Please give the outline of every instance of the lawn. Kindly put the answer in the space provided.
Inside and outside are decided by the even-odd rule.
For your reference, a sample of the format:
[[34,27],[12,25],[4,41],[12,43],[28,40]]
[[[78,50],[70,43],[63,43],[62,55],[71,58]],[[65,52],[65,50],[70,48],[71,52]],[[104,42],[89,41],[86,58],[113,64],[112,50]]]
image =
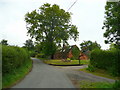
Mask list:
[[[62,65],[75,65],[79,64],[79,60],[71,60],[70,62],[66,62],[61,60],[44,60],[44,63],[49,64]],[[89,64],[89,61],[91,60],[80,60],[80,64]]]

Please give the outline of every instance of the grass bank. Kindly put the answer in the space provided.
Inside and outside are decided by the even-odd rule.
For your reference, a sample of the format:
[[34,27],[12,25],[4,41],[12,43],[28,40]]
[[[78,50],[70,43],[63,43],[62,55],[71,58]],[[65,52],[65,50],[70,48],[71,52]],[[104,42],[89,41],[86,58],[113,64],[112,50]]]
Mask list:
[[101,69],[97,69],[93,72],[91,72],[85,69],[88,69],[86,68],[82,68],[84,69],[79,69],[79,71],[83,71],[88,73],[92,73],[91,74],[103,77],[116,80],[120,79],[120,77],[114,77],[110,75],[107,71]]
[[12,72],[3,76],[2,77],[2,88],[8,88],[14,85],[24,78],[25,76],[26,75],[31,71],[32,67],[32,60],[31,60],[27,63],[25,64],[27,65],[22,65],[22,66],[16,69],[14,69],[14,72]]
[[[79,60],[71,60],[70,62],[66,62],[61,60],[43,60],[44,63],[48,64],[52,64],[55,65],[53,64],[58,65],[74,65],[79,64]],[[89,60],[80,60],[80,64],[89,64]]]
[[102,89],[107,88],[113,88],[114,83],[102,82],[95,82],[85,81],[83,80],[79,82],[80,84],[80,86],[78,87],[83,88],[104,88]]

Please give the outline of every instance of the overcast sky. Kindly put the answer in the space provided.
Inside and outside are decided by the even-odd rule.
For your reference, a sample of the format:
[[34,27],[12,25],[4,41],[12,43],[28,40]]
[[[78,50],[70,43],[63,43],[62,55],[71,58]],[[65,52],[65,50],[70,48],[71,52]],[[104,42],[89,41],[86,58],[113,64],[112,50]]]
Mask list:
[[[0,42],[2,39],[6,39],[10,45],[14,45],[23,46],[23,42],[24,44],[26,40],[30,38],[30,37],[27,36],[26,24],[24,20],[24,17],[27,12],[30,12],[34,10],[34,9],[38,9],[39,7],[45,3],[56,4],[60,6],[60,8],[61,8],[67,11],[70,6],[76,1],[74,0],[0,0],[0,36]],[[106,0],[77,0],[77,1],[73,7],[68,11],[71,12],[72,12],[72,24],[76,25],[78,27],[79,35],[79,39],[76,43],[72,40],[69,41],[70,46],[75,44],[79,46],[79,44],[85,40],[97,41],[102,47],[102,49],[106,49],[109,48],[109,45],[104,44],[104,42],[105,38],[103,38],[103,34],[105,31],[106,30],[102,30],[103,22],[105,20],[104,15],[105,17],[104,11],[105,13],[105,9],[104,9],[106,2]]]

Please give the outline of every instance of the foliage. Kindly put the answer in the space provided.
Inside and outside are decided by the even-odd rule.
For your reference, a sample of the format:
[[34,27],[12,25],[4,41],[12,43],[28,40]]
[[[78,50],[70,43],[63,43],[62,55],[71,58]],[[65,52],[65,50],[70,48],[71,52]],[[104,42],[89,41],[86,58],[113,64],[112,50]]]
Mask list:
[[25,42],[23,47],[28,49],[29,51],[34,49],[34,45],[32,40],[31,39],[27,39],[29,40],[25,40],[27,41]]
[[93,42],[89,40],[90,41],[83,41],[80,45],[81,48],[83,52],[95,50],[93,49],[100,49],[101,48],[100,43],[99,45],[96,41],[94,42]]
[[120,55],[120,50],[115,49],[111,50],[103,50],[95,49],[97,50],[93,50],[91,53],[90,64],[97,68],[101,69],[105,69],[106,70],[110,73],[115,76],[119,76],[120,74],[120,68],[119,70],[120,66],[119,63],[120,65],[120,59],[119,61]]
[[115,89],[119,88],[120,90],[120,80],[116,80],[114,84],[113,83],[113,88],[117,88]]
[[42,53],[43,53],[47,56],[51,57],[52,60],[53,58],[53,56],[56,51],[56,44],[48,41],[49,42],[45,41],[47,42],[43,42],[41,43],[42,47]]
[[60,52],[62,53],[62,58],[65,59],[66,59],[69,52],[70,48],[69,44],[65,43],[64,43],[62,48]]
[[43,5],[37,10],[35,10],[29,13],[29,11],[25,16],[25,20],[27,24],[28,35],[30,35],[30,37],[37,39],[35,40],[41,42],[41,43],[43,47],[43,53],[49,55],[47,56],[51,56],[55,53],[57,45],[64,42],[68,42],[66,41],[70,38],[73,38],[75,40],[77,39],[78,35],[77,27],[74,25],[70,24],[70,19],[71,17],[69,12],[65,12],[65,10],[61,9],[60,8],[58,5],[54,4],[55,5],[51,5],[47,3]]
[[72,55],[73,55],[72,59],[76,60],[79,59],[80,52],[79,48],[75,45],[71,47],[72,49]]
[[41,58],[45,58],[45,55],[43,53],[39,53],[34,57]]
[[35,42],[35,49],[34,47],[35,52],[40,53],[42,50],[42,46],[40,42]]
[[88,70],[91,72],[94,72],[95,71],[95,67],[90,64],[89,63],[88,68],[85,69]]
[[81,51],[89,57],[90,57],[90,52],[95,49],[100,49],[101,48],[100,43],[99,45],[96,41],[94,42],[93,42],[89,40],[90,41],[83,41],[80,45]]
[[38,53],[32,50],[29,51],[30,57],[35,57],[37,54]]
[[88,67],[80,69],[79,70],[81,71],[92,74],[98,76],[107,78],[115,80],[119,80],[117,79],[120,78],[119,76],[115,77],[116,76],[111,76],[108,72],[107,70],[95,68],[95,70],[96,71],[92,72],[88,70],[87,71]]
[[3,39],[0,43],[0,44],[4,45],[8,45],[7,40]]
[[14,69],[14,72],[7,73],[7,74],[2,76],[2,88],[8,88],[13,85],[17,83],[15,82],[17,82],[23,78],[24,78],[25,75],[31,70],[32,66],[32,60],[28,61],[30,62],[25,63],[20,67],[16,69]]
[[116,49],[116,45],[113,43],[111,44],[110,45],[110,49],[109,47],[110,50],[115,49]]
[[28,62],[30,62],[30,57],[27,50],[25,50],[25,49],[14,46],[7,46],[3,45],[2,48],[2,74],[4,75],[8,73],[14,72],[15,70],[23,65]]
[[104,43],[114,43],[119,46],[120,44],[120,2],[107,2],[105,8],[106,12],[105,10],[105,14],[106,14],[103,28],[104,29],[106,30],[104,34],[104,38],[105,37],[108,39],[104,41],[106,42]]

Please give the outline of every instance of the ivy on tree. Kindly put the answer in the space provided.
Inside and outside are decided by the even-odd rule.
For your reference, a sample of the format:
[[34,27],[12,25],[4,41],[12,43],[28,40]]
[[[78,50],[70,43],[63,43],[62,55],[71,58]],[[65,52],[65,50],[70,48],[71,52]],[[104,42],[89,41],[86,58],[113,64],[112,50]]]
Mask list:
[[67,40],[71,38],[72,40],[72,38],[76,41],[77,37],[78,39],[78,34],[77,27],[74,25],[70,24],[71,15],[70,13],[65,11],[66,10],[60,9],[60,7],[58,5],[54,4],[55,5],[51,5],[47,3],[43,5],[37,10],[35,10],[31,12],[28,12],[25,16],[25,20],[27,24],[28,35],[31,35],[29,36],[36,39],[36,41],[40,41],[43,45],[43,51],[45,55],[49,55],[50,56],[54,54],[56,50],[57,45],[61,44],[59,43],[67,42]]
[[106,20],[104,22],[103,30],[104,28],[106,30],[104,34],[104,37],[108,38],[106,39],[108,40],[105,40],[106,45],[108,43],[113,43],[117,45],[118,46],[120,46],[120,2],[107,2],[105,8],[105,14],[106,14],[105,18]]

